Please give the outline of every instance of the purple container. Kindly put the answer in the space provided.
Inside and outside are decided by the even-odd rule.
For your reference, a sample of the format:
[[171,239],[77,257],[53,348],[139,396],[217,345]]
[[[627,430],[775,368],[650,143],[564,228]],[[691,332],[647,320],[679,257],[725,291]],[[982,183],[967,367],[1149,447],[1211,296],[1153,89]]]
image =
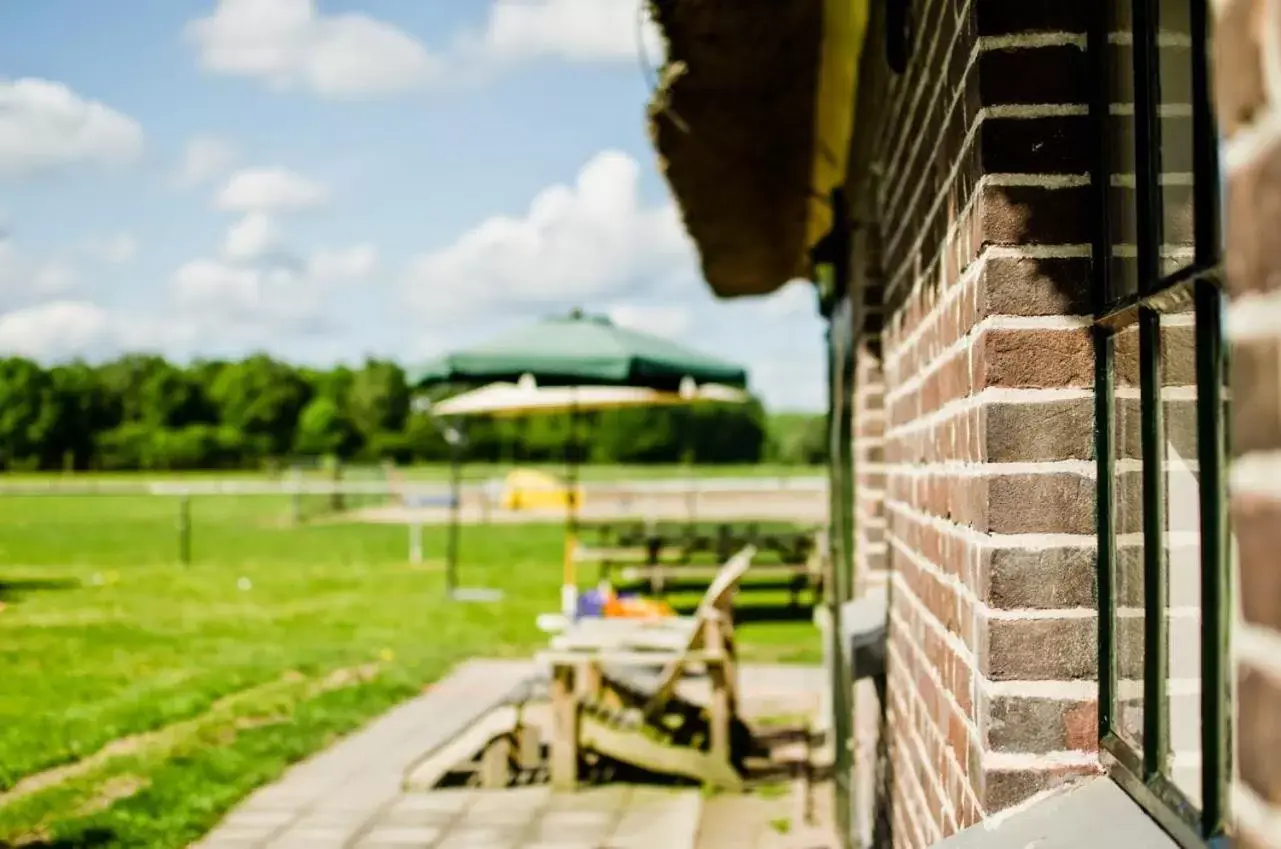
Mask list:
[[605,600],[604,596],[599,589],[593,589],[581,594],[578,599],[577,616],[581,618],[598,618],[603,615]]

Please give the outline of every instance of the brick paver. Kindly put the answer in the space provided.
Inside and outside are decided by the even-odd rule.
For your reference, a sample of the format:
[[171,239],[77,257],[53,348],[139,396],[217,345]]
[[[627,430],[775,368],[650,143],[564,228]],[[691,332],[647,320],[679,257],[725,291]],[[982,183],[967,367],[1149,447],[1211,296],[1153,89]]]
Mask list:
[[344,845],[399,794],[404,772],[411,763],[455,735],[498,702],[535,668],[530,662],[477,660],[461,664],[453,673],[416,698],[393,709],[362,730],[346,738],[329,749],[291,768],[279,781],[260,790],[235,809],[197,846],[209,849],[282,849],[294,846]]
[[[722,828],[748,826],[752,838],[739,845],[774,846],[764,836],[773,815],[758,807],[751,817],[717,803],[706,812],[699,790],[617,785],[582,789],[572,794],[554,794],[545,785],[490,792],[470,789],[403,792],[400,786],[408,766],[455,735],[505,697],[535,667],[527,662],[471,661],[419,697],[391,711],[361,731],[288,771],[278,782],[257,792],[234,810],[198,845],[202,849],[527,849],[642,849],[659,846],[670,849],[731,845],[714,837]],[[741,672],[744,712],[759,715],[813,710],[825,680],[820,669],[777,666],[747,666]],[[740,797],[749,808],[755,798]]]

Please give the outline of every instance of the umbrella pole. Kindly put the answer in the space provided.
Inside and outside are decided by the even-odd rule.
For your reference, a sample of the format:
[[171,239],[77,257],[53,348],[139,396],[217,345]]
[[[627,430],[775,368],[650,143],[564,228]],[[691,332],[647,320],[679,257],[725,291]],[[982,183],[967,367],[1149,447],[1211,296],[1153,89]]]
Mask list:
[[567,506],[562,588],[562,611],[567,617],[575,618],[577,611],[576,557],[578,521],[577,511],[578,481],[577,454],[578,408],[576,403],[570,408],[569,433],[566,443],[566,462]]
[[694,478],[694,471],[692,437],[694,415],[692,406],[687,406],[682,417],[682,450],[686,488],[687,520],[692,537],[696,521],[697,487]]
[[455,439],[450,441],[451,468],[450,505],[450,521],[448,530],[445,574],[447,595],[453,598],[457,589],[458,552],[461,520],[462,474],[461,440]]

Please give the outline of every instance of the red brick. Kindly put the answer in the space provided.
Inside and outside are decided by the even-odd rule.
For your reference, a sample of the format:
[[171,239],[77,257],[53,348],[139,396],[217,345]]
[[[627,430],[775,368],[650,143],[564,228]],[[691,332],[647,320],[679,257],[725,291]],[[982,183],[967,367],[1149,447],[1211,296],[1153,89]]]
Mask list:
[[1082,701],[1010,696],[996,696],[985,700],[984,718],[986,730],[986,745],[995,751],[1042,753],[1072,750],[1092,751],[1098,747],[1097,700]]
[[1002,186],[987,184],[980,191],[980,206],[975,221],[977,242],[982,245],[1000,245],[1077,244],[1088,243],[1092,237],[1094,198],[1089,186],[1058,187],[1022,186]]
[[990,771],[984,777],[981,795],[982,804],[990,815],[1023,801],[1039,792],[1056,787],[1060,787],[1099,773],[1100,769],[1095,766],[1061,766],[1037,770]]
[[990,257],[985,258],[983,271],[978,280],[979,302],[982,315],[1010,315],[1029,316],[1052,315],[1086,315],[1091,313],[1093,276],[1089,258]]
[[1228,173],[1225,201],[1227,223],[1225,261],[1229,290],[1235,295],[1251,292],[1275,291],[1281,287],[1281,241],[1275,237],[1275,222],[1281,219],[1281,137],[1275,137],[1265,151],[1255,156],[1245,164]]
[[1239,552],[1240,594],[1244,616],[1247,621],[1281,630],[1281,565],[1278,561],[1278,553],[1281,549],[1281,499],[1251,494],[1236,494],[1231,499],[1231,517]]
[[996,403],[985,405],[982,410],[983,444],[984,450],[981,459],[991,462],[1028,462],[1094,458],[1094,404],[1092,398],[1074,399],[1033,403]]
[[1263,799],[1274,805],[1281,805],[1281,683],[1269,675],[1243,665],[1238,676],[1238,724],[1240,769],[1241,779]]
[[975,357],[974,387],[1047,388],[1073,387],[1078,388],[1092,387],[1094,375],[1093,346],[1089,330],[1085,328],[1068,329],[999,329],[983,332],[981,355]]
[[1076,473],[1063,472],[1035,474],[1000,474],[975,479],[978,483],[973,491],[979,500],[984,502],[981,515],[974,516],[972,524],[982,530],[1005,534],[1038,533],[1062,533],[1089,534],[1094,532],[1096,524],[1094,506],[1096,485],[1092,479]]
[[1230,384],[1233,388],[1231,421],[1233,425],[1232,443],[1233,451],[1238,454],[1275,449],[1281,449],[1281,338],[1257,340],[1237,340],[1232,347],[1232,372]]
[[1265,4],[1262,0],[1224,0],[1216,20],[1213,47],[1215,98],[1221,132],[1229,136],[1251,121],[1266,102],[1261,45]]
[[980,557],[982,579],[977,588],[979,595],[989,604],[999,609],[1093,607],[1096,601],[1095,585],[1097,553],[1092,546],[1038,549],[989,548],[982,551]]
[[985,645],[981,647],[982,672],[993,680],[1070,680],[1095,678],[1097,666],[1097,634],[1095,617],[1084,618],[991,620],[987,623]]

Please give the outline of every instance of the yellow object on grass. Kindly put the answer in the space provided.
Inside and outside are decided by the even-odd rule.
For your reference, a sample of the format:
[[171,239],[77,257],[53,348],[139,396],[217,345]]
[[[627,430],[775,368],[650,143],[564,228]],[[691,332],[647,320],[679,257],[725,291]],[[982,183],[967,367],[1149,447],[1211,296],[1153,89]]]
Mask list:
[[[537,509],[547,509],[552,508],[567,509],[569,505],[570,489],[559,479],[549,474],[529,469],[517,469],[508,474],[505,480],[501,500],[502,508],[510,510]],[[583,505],[583,495],[581,487],[574,490],[577,506]]]

